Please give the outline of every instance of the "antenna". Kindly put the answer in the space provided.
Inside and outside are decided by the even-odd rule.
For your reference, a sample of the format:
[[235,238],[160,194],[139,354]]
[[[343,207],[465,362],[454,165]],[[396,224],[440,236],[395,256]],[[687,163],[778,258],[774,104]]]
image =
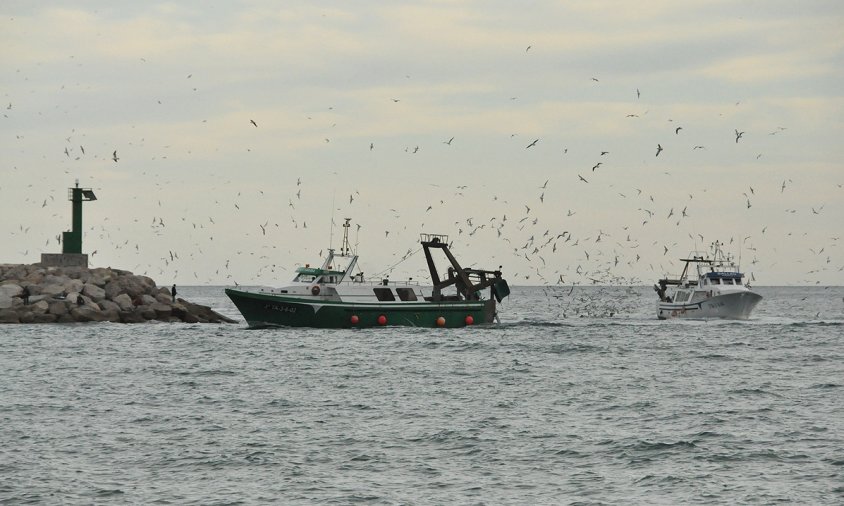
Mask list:
[[330,220],[330,230],[329,247],[330,251],[333,247],[333,238],[334,216],[334,210],[335,206],[336,190],[335,190],[332,196],[332,204],[331,208],[332,208]]

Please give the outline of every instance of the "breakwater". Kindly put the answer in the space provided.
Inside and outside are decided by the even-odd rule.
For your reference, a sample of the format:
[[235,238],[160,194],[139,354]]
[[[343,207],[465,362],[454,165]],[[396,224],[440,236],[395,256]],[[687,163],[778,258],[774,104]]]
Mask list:
[[169,288],[159,287],[153,279],[124,270],[107,268],[63,267],[46,267],[40,264],[0,264],[0,323],[51,323],[96,322],[104,321],[126,323],[163,322],[208,323],[235,323],[235,321],[217,313],[206,306],[191,303],[181,298],[172,299]]

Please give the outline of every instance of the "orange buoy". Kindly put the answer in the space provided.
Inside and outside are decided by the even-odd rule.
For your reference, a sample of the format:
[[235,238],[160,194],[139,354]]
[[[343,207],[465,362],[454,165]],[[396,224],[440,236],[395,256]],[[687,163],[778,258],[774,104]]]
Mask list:
[[436,321],[437,326],[442,327],[445,325],[446,321],[444,317],[441,316],[437,318]]
[[474,321],[473,316],[471,315],[467,315],[465,319],[465,324],[468,325],[473,325]]
[[358,324],[359,322],[359,317],[356,315],[352,315],[350,319],[351,323],[354,325]]
[[380,315],[377,319],[377,323],[380,325],[386,325],[387,321],[387,319],[385,315]]

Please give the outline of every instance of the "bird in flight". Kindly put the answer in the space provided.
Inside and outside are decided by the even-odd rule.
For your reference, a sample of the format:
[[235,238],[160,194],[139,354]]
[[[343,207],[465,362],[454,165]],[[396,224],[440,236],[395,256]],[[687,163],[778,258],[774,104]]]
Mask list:
[[745,132],[744,131],[740,132],[736,129],[735,131],[736,139],[735,137],[735,142],[738,143],[739,139],[742,137]]
[[531,148],[532,147],[536,145],[539,139],[536,139],[533,141],[528,145],[527,145],[525,149]]
[[454,138],[453,136],[447,141],[443,141],[444,144],[451,145],[452,142]]
[[588,183],[588,180],[587,180],[580,175],[578,174],[579,179],[584,182],[587,183]]
[[602,162],[598,162],[592,167],[592,171],[594,172],[596,168],[600,167],[602,164]]
[[659,156],[660,153],[663,149],[660,144],[658,144],[657,149],[656,155],[654,156]]
[[257,128],[258,125],[257,124],[254,120],[250,119],[250,123],[255,127]]
[[118,162],[119,158],[118,158],[116,150],[113,153],[113,154],[112,158],[114,162]]
[[684,127],[677,127],[675,130],[675,135],[680,133],[678,132]]

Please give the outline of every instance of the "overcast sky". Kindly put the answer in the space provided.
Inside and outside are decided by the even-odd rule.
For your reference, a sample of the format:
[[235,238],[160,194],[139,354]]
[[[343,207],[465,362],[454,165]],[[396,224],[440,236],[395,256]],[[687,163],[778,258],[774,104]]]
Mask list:
[[278,284],[289,280],[296,265],[319,263],[319,253],[340,243],[342,218],[353,218],[352,236],[365,274],[423,277],[425,261],[417,252],[419,232],[448,234],[463,264],[502,269],[511,284],[651,283],[666,273],[679,274],[681,258],[720,239],[758,284],[844,285],[844,30],[844,3],[837,1],[479,1],[152,2],[4,1],[0,5],[0,151],[0,235],[0,263],[36,263],[41,252],[61,252],[57,237],[71,226],[67,189],[77,180],[94,190],[99,200],[85,204],[83,248],[93,267],[109,266],[147,274],[162,284]]

